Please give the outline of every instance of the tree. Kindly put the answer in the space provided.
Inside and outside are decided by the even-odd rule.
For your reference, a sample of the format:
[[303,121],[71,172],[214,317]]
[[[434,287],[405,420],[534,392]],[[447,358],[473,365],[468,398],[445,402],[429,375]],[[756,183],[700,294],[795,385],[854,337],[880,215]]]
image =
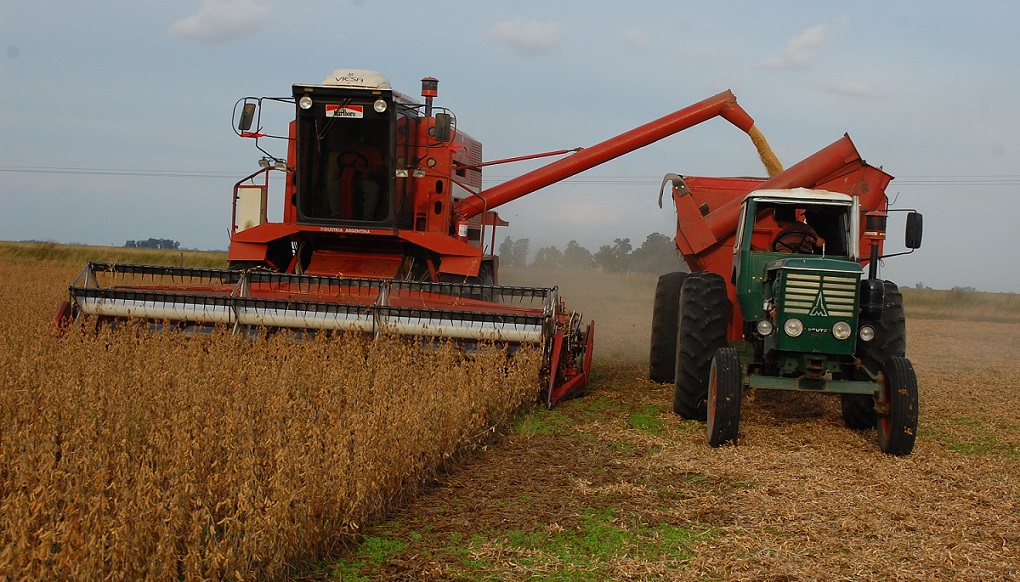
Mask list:
[[687,269],[679,259],[678,253],[674,241],[665,235],[658,233],[652,233],[647,236],[643,244],[630,255],[628,270],[636,272],[654,274],[658,275]]
[[143,241],[128,240],[124,247],[135,248],[162,249],[178,249],[180,245],[179,241],[168,239],[160,239],[150,238]]
[[499,250],[499,255],[501,259],[501,264],[511,267],[526,267],[529,251],[530,240],[526,238],[515,240],[507,236],[500,245]]
[[505,261],[509,262],[513,249],[513,245],[514,243],[511,237],[506,236],[501,244],[500,244],[498,253]]
[[632,249],[629,237],[621,239],[617,238],[614,242],[613,246],[606,245],[602,245],[594,255],[594,259],[600,269],[610,272],[622,272],[628,270],[628,259]]
[[559,268],[564,254],[554,246],[549,247],[542,247],[537,251],[533,266],[544,268]]
[[595,260],[591,252],[582,246],[575,240],[570,240],[562,254],[560,264],[564,269],[579,270],[589,270],[595,268]]

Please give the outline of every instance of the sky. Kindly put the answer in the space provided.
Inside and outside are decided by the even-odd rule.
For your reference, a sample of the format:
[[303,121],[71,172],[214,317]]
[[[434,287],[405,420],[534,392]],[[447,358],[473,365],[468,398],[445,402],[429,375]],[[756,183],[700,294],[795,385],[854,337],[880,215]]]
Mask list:
[[[904,286],[968,287],[995,292],[1019,293],[1020,135],[1020,2],[859,1],[855,3],[655,0],[562,2],[551,0],[500,2],[330,0],[180,0],[176,2],[0,0],[0,240],[34,240],[121,246],[128,240],[162,238],[180,241],[182,248],[227,249],[233,184],[256,169],[260,153],[230,127],[234,105],[243,96],[287,97],[294,83],[319,83],[336,68],[366,69],[385,73],[396,90],[417,96],[422,76],[439,78],[438,104],[454,111],[459,129],[482,142],[485,160],[590,146],[728,89],[754,120],[786,167],[849,134],[864,159],[896,177],[886,191],[895,209],[916,209],[924,214],[924,243],[914,254],[883,260],[881,275]],[[662,175],[765,176],[748,136],[721,119],[714,119],[498,208],[509,224],[496,238],[530,239],[532,249],[576,241],[592,251],[621,237],[638,247],[650,233],[676,234],[672,204],[656,205]],[[483,186],[490,187],[540,165],[529,162],[485,168]],[[888,252],[901,243],[903,214],[891,215]],[[283,199],[270,199],[270,218],[280,219]]]

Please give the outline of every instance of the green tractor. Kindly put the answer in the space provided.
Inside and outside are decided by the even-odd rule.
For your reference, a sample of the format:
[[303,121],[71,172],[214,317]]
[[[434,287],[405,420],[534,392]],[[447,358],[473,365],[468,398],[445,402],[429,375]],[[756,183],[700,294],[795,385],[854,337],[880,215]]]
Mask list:
[[[656,291],[650,370],[653,379],[675,383],[673,410],[685,419],[706,420],[709,445],[737,444],[743,392],[760,389],[832,393],[841,397],[843,419],[850,429],[877,428],[879,449],[894,456],[913,452],[918,423],[918,386],[911,362],[905,357],[906,335],[902,297],[896,285],[876,276],[885,236],[887,201],[882,191],[891,177],[860,162],[870,175],[856,183],[882,186],[866,196],[806,188],[752,189],[736,204],[721,204],[718,212],[738,214],[732,229],[703,203],[691,199],[699,184],[712,197],[723,191],[715,181],[726,180],[732,195],[747,185],[733,183],[735,179],[683,178],[670,174],[679,218],[677,244],[693,272],[662,275]],[[910,210],[906,222],[905,246],[912,251],[921,245],[921,215]],[[700,211],[685,223],[684,210],[692,204]],[[715,230],[715,244],[707,244],[705,233]]]

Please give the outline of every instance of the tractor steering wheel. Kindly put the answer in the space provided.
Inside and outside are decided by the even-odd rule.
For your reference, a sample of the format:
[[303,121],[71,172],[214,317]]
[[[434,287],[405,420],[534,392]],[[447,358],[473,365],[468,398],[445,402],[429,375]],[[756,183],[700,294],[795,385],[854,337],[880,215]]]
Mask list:
[[366,156],[359,152],[352,150],[347,150],[338,154],[336,160],[337,167],[342,171],[348,168],[352,168],[357,172],[362,173],[367,171],[370,167],[370,163]]
[[776,237],[772,244],[772,252],[804,254],[814,254],[818,238],[810,233],[800,229],[795,228],[782,231]]

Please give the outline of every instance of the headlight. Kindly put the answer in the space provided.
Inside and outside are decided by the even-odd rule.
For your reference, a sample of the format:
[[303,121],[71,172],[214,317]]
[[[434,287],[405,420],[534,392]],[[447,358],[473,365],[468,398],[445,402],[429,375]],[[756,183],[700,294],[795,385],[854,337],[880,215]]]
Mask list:
[[757,333],[762,336],[767,336],[771,334],[774,330],[774,326],[771,321],[767,320],[760,320],[756,326]]
[[850,325],[843,321],[839,321],[833,326],[832,331],[833,335],[839,340],[845,340],[850,337],[852,333],[852,329]]
[[859,331],[859,336],[862,341],[867,342],[872,341],[875,337],[875,330],[870,326],[866,325],[861,327]]
[[784,325],[784,330],[789,337],[799,337],[803,332],[804,328],[803,324],[799,319],[791,318],[786,321]]
[[304,110],[307,110],[311,108],[313,103],[312,99],[306,95],[300,98],[298,103],[300,108]]
[[379,99],[375,101],[373,106],[375,111],[378,113],[384,113],[387,109],[387,105],[386,101],[382,99]]

